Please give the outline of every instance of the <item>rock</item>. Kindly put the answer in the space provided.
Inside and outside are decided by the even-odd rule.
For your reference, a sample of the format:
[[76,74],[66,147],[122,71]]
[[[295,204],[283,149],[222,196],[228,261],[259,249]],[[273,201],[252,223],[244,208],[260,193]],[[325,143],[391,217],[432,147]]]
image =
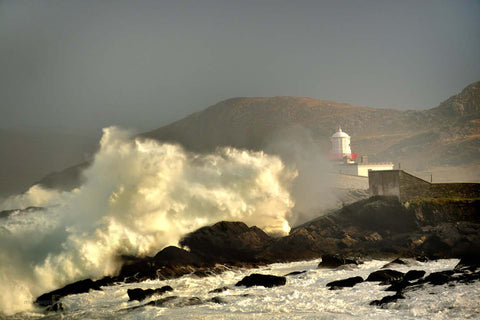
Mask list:
[[220,304],[225,304],[227,303],[226,300],[218,296],[212,298],[208,301],[215,303]]
[[389,282],[397,280],[402,280],[404,275],[404,273],[394,270],[389,269],[385,269],[383,270],[379,270],[371,273],[365,281],[379,281],[388,283]]
[[382,267],[382,269],[389,268],[396,265],[407,265],[407,262],[399,258],[396,258],[396,259],[386,264]]
[[163,287],[155,289],[146,289],[144,290],[140,288],[130,289],[126,290],[129,297],[129,301],[138,300],[136,301],[141,301],[153,295],[160,295],[166,292],[170,292],[173,291],[173,288],[169,286],[163,286]]
[[192,265],[201,264],[201,259],[196,255],[183,249],[173,246],[168,246],[160,251],[154,256],[153,260],[156,266],[171,265]]
[[398,293],[402,292],[405,288],[411,285],[412,284],[408,281],[404,280],[398,280],[396,281],[391,281],[391,285],[384,290],[387,291],[394,291]]
[[225,286],[220,288],[218,288],[210,291],[207,293],[220,293],[226,291],[230,289],[230,288]]
[[336,268],[343,265],[350,264],[357,265],[359,264],[357,260],[343,257],[343,256],[336,254],[335,255],[329,254],[326,254],[322,255],[322,260],[318,266],[318,268]]
[[185,297],[171,296],[169,297],[163,298],[158,300],[152,301],[145,305],[151,306],[162,307],[181,307],[204,304],[200,298],[196,297],[188,297],[190,298]]
[[74,294],[85,293],[91,290],[101,290],[100,286],[95,282],[90,279],[85,279],[65,286],[61,288],[42,295],[37,298],[35,302],[37,305],[44,306],[49,306],[55,304],[59,299],[68,295]]
[[305,270],[303,271],[297,271],[291,272],[283,276],[285,277],[290,276],[294,276],[306,273],[307,271]]
[[480,256],[477,254],[473,254],[466,256],[462,257],[455,267],[454,270],[459,271],[467,270],[471,271],[475,271],[478,268],[480,268]]
[[453,271],[442,271],[440,272],[436,272],[429,274],[426,278],[425,276],[425,280],[433,285],[441,285],[446,283],[452,280]]
[[57,302],[52,305],[47,307],[45,310],[45,311],[50,312],[55,312],[64,311],[64,308],[62,303],[61,302]]
[[388,303],[395,302],[399,299],[405,299],[405,297],[401,294],[397,294],[393,295],[383,297],[381,300],[375,300],[369,303],[372,305],[382,306]]
[[286,278],[272,275],[268,275],[258,274],[255,273],[245,277],[234,286],[244,286],[248,287],[257,286],[263,286],[268,288],[276,286],[281,286],[286,284]]
[[416,261],[423,262],[428,262],[430,259],[428,257],[424,256],[419,256],[415,258]]
[[410,270],[405,274],[404,279],[408,281],[416,280],[422,278],[425,274],[426,272],[422,270]]
[[199,256],[203,259],[207,261],[220,263],[236,261],[249,262],[257,261],[256,255],[263,251],[273,239],[260,229],[256,227],[248,227],[244,222],[229,222],[223,221],[210,226],[201,228],[185,236],[179,243],[183,246],[187,246],[191,252]]
[[354,277],[352,277],[345,279],[334,281],[326,284],[327,287],[331,287],[331,289],[336,288],[340,289],[344,287],[352,287],[359,283],[360,283],[364,281],[362,277],[358,276]]

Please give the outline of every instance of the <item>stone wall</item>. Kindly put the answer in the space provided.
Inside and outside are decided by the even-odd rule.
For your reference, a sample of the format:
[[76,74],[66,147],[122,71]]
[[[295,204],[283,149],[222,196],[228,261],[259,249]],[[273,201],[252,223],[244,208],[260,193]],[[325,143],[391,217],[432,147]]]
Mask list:
[[401,202],[419,198],[476,198],[480,197],[480,183],[431,183],[400,170],[388,170],[386,171],[369,171],[369,190],[371,195],[380,195],[397,196]]

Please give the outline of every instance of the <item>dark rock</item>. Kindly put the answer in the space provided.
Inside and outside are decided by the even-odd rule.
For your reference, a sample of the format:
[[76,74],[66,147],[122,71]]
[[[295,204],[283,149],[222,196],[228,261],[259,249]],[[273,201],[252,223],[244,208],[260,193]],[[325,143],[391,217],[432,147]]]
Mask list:
[[185,236],[180,242],[181,246],[186,246],[190,249],[192,253],[196,254],[206,261],[221,262],[243,261],[246,262],[259,260],[255,256],[263,251],[273,239],[260,229],[256,227],[248,227],[244,222],[229,222],[223,221],[210,226],[201,228]]
[[322,261],[319,263],[318,268],[336,268],[343,265],[350,264],[357,265],[359,264],[357,260],[343,257],[343,256],[336,254],[335,255],[329,254],[326,254],[322,255]]
[[72,294],[76,294],[89,292],[89,290],[101,290],[100,286],[96,283],[90,279],[85,279],[65,286],[59,289],[44,294],[40,296],[36,299],[35,303],[41,306],[47,306],[52,305],[56,302],[61,298]]
[[289,274],[284,275],[285,277],[290,276],[294,276],[306,273],[307,271],[305,270],[303,271],[296,271],[288,273]]
[[331,287],[340,288],[340,289],[344,287],[352,287],[359,283],[360,283],[364,281],[362,277],[358,276],[354,277],[352,277],[327,283],[326,287]]
[[453,271],[442,271],[440,272],[436,272],[429,274],[426,278],[425,276],[425,280],[433,285],[441,285],[446,283],[452,280]]
[[451,256],[452,247],[448,242],[447,244],[446,238],[440,236],[434,233],[429,235],[420,247],[421,251],[426,253],[430,258],[437,259],[443,258]]
[[388,283],[389,282],[397,280],[402,280],[404,275],[404,273],[394,270],[389,269],[385,269],[383,270],[379,270],[371,273],[365,281],[379,281]]
[[419,256],[415,258],[417,260],[415,261],[424,262],[428,262],[430,259],[428,257],[424,256]]
[[407,265],[407,262],[399,258],[396,258],[396,259],[386,264],[382,267],[382,269],[389,268],[396,265]]
[[177,300],[180,298],[177,296],[169,296],[164,298],[152,301],[146,304],[148,306],[155,306],[159,307],[170,306],[174,306],[173,301]]
[[381,300],[375,300],[369,303],[372,305],[382,306],[388,303],[395,302],[399,299],[405,299],[405,297],[401,294],[397,294],[393,295],[383,297]]
[[188,297],[190,298],[185,297],[171,296],[169,297],[163,298],[158,300],[152,301],[145,305],[151,306],[162,307],[181,307],[204,304],[200,298],[196,297]]
[[404,278],[405,280],[410,281],[422,278],[425,274],[425,271],[421,270],[410,270],[405,274]]
[[55,312],[64,311],[64,308],[62,303],[61,302],[57,302],[52,305],[47,307],[45,310],[45,311],[50,312]]
[[144,290],[140,288],[130,289],[126,290],[129,297],[129,301],[138,300],[136,301],[141,301],[153,295],[160,295],[166,293],[164,292],[169,292],[173,291],[173,288],[169,286],[163,286],[163,287],[155,289],[146,289]]
[[195,265],[201,263],[201,259],[196,255],[183,249],[174,246],[170,246],[165,248],[160,251],[154,256],[153,260],[156,266],[169,265]]
[[220,293],[226,291],[230,289],[230,288],[225,286],[220,288],[218,288],[210,291],[207,293]]
[[257,286],[262,286],[270,288],[271,287],[277,286],[281,286],[286,284],[286,278],[272,275],[255,274],[255,273],[245,277],[234,286],[244,286],[248,287]]
[[480,255],[476,254],[473,254],[462,257],[455,267],[454,270],[460,271],[463,270],[467,270],[474,271],[478,268],[480,268]]
[[208,301],[219,304],[225,304],[227,303],[226,300],[220,297],[217,296],[212,298]]
[[410,286],[412,284],[408,281],[404,280],[398,280],[396,281],[391,281],[391,285],[384,290],[387,291],[394,291],[398,293],[403,291],[406,287]]

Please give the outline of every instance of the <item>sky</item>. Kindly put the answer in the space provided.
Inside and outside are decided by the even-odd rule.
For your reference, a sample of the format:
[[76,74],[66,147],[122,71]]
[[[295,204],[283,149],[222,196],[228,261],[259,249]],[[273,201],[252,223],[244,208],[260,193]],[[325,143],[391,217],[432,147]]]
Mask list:
[[421,109],[434,107],[469,84],[480,79],[480,1],[427,1],[308,1],[254,0],[138,1],[0,0],[0,128],[23,127],[56,127],[94,129],[114,125],[146,131],[162,126],[228,98],[246,96],[301,96],[380,108]]

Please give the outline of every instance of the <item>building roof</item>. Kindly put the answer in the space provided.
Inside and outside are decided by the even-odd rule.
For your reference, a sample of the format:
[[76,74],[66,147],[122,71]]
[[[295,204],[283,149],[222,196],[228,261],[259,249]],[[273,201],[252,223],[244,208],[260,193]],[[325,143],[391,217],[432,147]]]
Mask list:
[[341,128],[339,127],[338,131],[332,135],[332,138],[345,137],[349,137],[349,135],[347,133],[343,132]]

